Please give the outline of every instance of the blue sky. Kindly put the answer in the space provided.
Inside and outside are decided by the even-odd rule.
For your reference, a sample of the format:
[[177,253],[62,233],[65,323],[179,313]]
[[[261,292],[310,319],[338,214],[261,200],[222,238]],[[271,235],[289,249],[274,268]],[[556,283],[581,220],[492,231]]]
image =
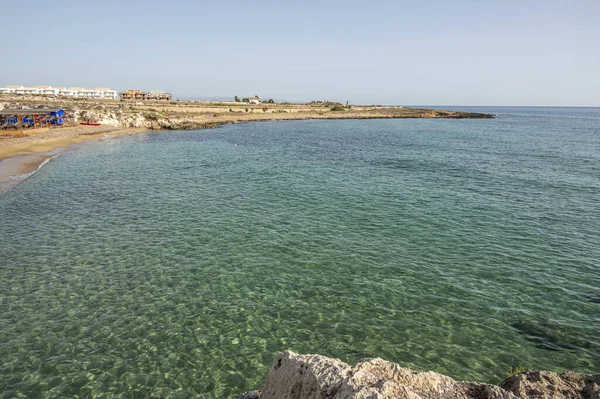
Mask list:
[[600,0],[444,1],[260,1],[123,0],[85,1],[47,1],[29,0],[24,4],[20,1],[4,1],[1,30],[5,50],[0,65],[0,84],[109,87],[121,90],[130,88],[169,90],[176,97],[249,96],[254,95],[294,101],[323,99],[366,104],[481,105],[545,105],[600,106]]

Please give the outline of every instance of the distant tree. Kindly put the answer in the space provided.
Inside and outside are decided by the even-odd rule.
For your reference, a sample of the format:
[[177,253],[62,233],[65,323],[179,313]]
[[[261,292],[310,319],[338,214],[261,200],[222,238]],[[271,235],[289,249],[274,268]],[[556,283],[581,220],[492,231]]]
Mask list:
[[254,96],[258,99],[259,99],[261,98],[257,95]]
[[273,99],[269,99],[267,102],[267,103],[272,104],[274,104],[275,103]]
[[240,100],[238,96],[236,95],[234,99],[235,102],[240,102]]
[[243,97],[242,102],[249,103],[249,99],[248,98],[244,98]]

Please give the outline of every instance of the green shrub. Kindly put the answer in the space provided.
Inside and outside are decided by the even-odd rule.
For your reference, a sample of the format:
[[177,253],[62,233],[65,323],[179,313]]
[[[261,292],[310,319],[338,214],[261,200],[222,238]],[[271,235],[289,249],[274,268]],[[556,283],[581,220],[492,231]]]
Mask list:
[[517,366],[515,367],[510,367],[512,368],[508,370],[506,374],[506,378],[509,378],[515,375],[523,373],[529,370],[526,368],[522,366]]
[[345,109],[344,107],[339,105],[336,105],[329,110],[334,111],[346,111],[346,107]]
[[145,119],[155,121],[157,121],[159,118],[156,114],[152,113],[145,113],[143,114],[145,118]]

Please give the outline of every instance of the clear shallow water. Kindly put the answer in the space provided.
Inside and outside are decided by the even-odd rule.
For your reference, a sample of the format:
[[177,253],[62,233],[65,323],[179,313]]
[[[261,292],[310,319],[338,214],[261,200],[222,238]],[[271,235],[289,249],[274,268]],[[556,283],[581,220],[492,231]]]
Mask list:
[[0,197],[0,398],[21,394],[31,397],[172,397],[235,398],[240,392],[261,387],[274,353],[289,348],[302,353],[320,353],[353,362],[362,357],[379,356],[419,370],[435,370],[457,378],[499,382],[511,366],[600,372],[600,109],[483,108],[500,116],[495,120],[396,120],[275,122],[231,125],[214,130],[138,135],[89,144],[57,157],[27,180]]

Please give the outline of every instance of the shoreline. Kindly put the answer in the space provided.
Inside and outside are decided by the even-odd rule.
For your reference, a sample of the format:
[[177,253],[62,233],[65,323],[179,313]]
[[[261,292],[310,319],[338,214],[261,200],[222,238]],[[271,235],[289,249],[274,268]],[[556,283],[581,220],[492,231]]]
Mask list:
[[83,127],[67,127],[62,129],[72,129],[61,133],[72,133],[49,139],[37,136],[21,137],[16,137],[2,140],[19,140],[6,146],[0,140],[0,194],[6,192],[32,175],[46,163],[63,153],[72,149],[74,145],[89,141],[99,141],[107,137],[117,136],[147,132],[148,129],[106,127],[98,129],[92,129]]
[[30,154],[23,154],[0,160],[0,194],[4,193],[14,186],[25,180],[32,175],[52,159],[56,157],[68,149],[65,147],[59,147],[50,151]]
[[92,127],[80,126],[53,129],[46,133],[29,136],[14,136],[0,140],[0,161],[21,155],[37,154],[51,151],[60,147],[65,147],[69,145],[86,141],[95,140],[102,137],[139,133],[147,131],[149,129],[139,128],[127,128],[107,126]]
[[[153,131],[154,132],[180,130],[198,130],[216,128],[229,124],[258,122],[289,121],[330,120],[362,120],[385,119],[457,119],[459,118],[436,117],[437,118],[393,116],[380,116],[342,115],[336,116],[308,115],[294,116],[290,117],[250,119],[236,119],[216,120],[212,122],[201,122],[190,128],[185,127],[177,129],[173,128],[157,128],[153,127],[141,128],[133,128],[99,126],[95,127],[87,126],[72,126],[51,130],[47,133],[33,136],[14,136],[0,140],[0,161],[19,155],[34,154],[50,151],[56,148],[76,143],[98,139],[94,136],[115,136]],[[74,131],[74,134],[64,134],[57,137],[48,137],[52,133],[70,133]]]
[[[17,136],[14,130],[0,130],[0,160],[16,155],[43,152],[75,142],[90,140],[89,136],[104,134],[112,135],[151,130],[191,130],[218,127],[225,124],[261,121],[347,119],[493,119],[494,115],[481,113],[420,108],[412,108],[400,106],[386,107],[379,105],[353,105],[344,107],[338,103],[319,103],[293,104],[289,103],[271,104],[266,103],[256,104],[221,102],[217,103],[188,101],[134,103],[122,101],[60,98],[41,98],[33,96],[20,96],[0,95],[0,109],[44,109],[50,107],[63,109],[75,126],[56,128],[38,132],[24,130],[24,134],[29,136]],[[97,123],[101,126],[77,125],[82,122]]]
[[196,130],[216,128],[229,124],[256,122],[285,121],[394,119],[449,119],[494,118],[490,115],[459,112],[452,112],[423,109],[396,108],[394,112],[381,112],[380,108],[367,111],[348,110],[341,112],[321,112],[314,110],[307,112],[273,112],[260,114],[256,113],[216,113],[198,118],[181,117],[172,119],[168,118],[165,123],[158,124],[153,120],[149,123],[135,124],[141,127],[121,127],[112,125],[90,126],[80,125],[58,128],[43,132],[24,136],[10,136],[4,130],[0,136],[0,193],[6,191],[33,173],[45,162],[77,143],[101,139],[107,137],[141,133],[151,131]]

